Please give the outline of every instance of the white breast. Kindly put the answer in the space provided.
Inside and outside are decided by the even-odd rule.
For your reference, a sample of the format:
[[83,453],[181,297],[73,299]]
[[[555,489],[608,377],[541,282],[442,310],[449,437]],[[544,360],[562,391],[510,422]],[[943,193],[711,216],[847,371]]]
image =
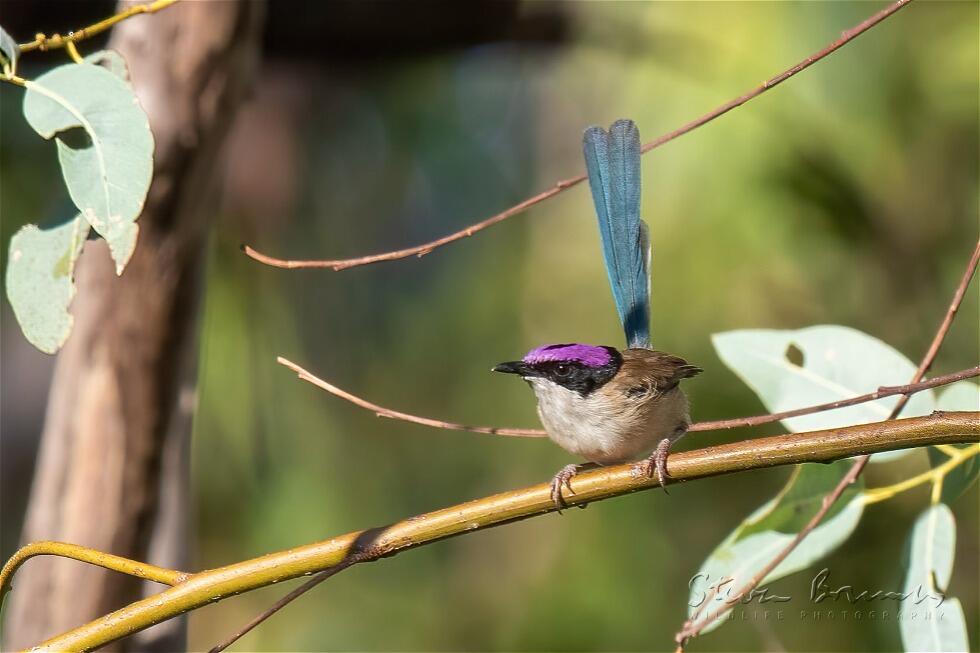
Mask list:
[[578,393],[542,378],[529,378],[538,400],[538,414],[550,439],[567,451],[599,464],[613,464],[637,460],[649,454],[662,439],[679,437],[674,433],[679,422],[688,422],[687,400],[678,387],[653,400],[629,401],[619,397],[617,401],[612,401],[610,396],[600,390],[583,397]]

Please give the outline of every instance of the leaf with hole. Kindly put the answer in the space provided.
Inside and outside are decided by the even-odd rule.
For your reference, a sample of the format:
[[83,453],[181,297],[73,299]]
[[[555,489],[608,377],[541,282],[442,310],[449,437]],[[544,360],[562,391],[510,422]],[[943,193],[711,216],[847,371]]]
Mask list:
[[[940,391],[936,406],[937,410],[948,411],[980,411],[980,385],[969,381],[962,381],[944,388]],[[941,500],[946,503],[951,503],[960,497],[980,476],[980,456],[974,456],[964,461],[947,473],[944,478],[941,494]],[[931,446],[928,450],[931,467],[936,467],[948,461],[949,457],[937,448]],[[980,447],[980,445],[979,444],[951,445],[961,450]]]
[[47,353],[54,353],[63,345],[71,330],[73,319],[68,310],[75,293],[73,278],[74,267],[90,229],[89,224],[77,215],[73,220],[51,228],[40,228],[35,225],[25,225],[11,239],[6,277],[7,295],[25,337],[40,350]]
[[26,119],[43,138],[56,138],[59,159],[70,196],[92,228],[108,242],[117,273],[121,274],[135,247],[138,229],[135,223],[142,209],[152,174],[153,141],[147,118],[128,83],[102,66],[86,63],[61,66],[27,83],[23,108]]
[[[907,384],[917,369],[905,356],[878,339],[851,328],[832,325],[822,325],[796,330],[738,330],[712,335],[712,341],[721,360],[753,390],[770,412],[780,412],[849,398],[873,392],[882,386]],[[863,404],[786,419],[782,423],[792,432],[827,429],[886,420],[899,399],[898,395]],[[930,414],[936,401],[931,390],[914,394],[901,414],[906,417]],[[880,462],[901,457],[911,450],[875,454],[871,461]]]
[[[746,582],[759,572],[794,539],[795,535],[820,509],[824,497],[834,489],[853,463],[840,461],[829,465],[809,464],[798,466],[780,493],[749,516],[711,553],[691,581],[688,608],[690,618],[701,609],[699,620],[722,607],[732,608],[738,601],[737,592]],[[849,537],[860,521],[864,506],[861,496],[864,482],[860,479],[848,487],[823,520],[763,581],[756,590],[755,601],[762,595],[762,583],[773,581],[805,568],[832,552]],[[702,631],[706,633],[725,622],[720,618]]]
[[951,578],[955,553],[955,520],[947,504],[939,503],[928,508],[917,518],[907,543],[906,577],[903,589],[904,599],[902,608],[905,618],[898,620],[903,644],[906,651],[915,652],[948,651],[969,651],[969,645],[964,614],[959,600],[945,596]]

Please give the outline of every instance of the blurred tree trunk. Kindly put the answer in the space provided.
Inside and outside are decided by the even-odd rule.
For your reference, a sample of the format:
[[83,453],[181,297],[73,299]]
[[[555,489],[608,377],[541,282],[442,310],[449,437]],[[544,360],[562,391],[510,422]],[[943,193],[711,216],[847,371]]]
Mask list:
[[[64,540],[140,560],[183,569],[186,564],[188,449],[197,355],[196,329],[200,300],[200,276],[209,220],[214,211],[219,151],[255,68],[263,4],[252,2],[184,2],[157,14],[129,19],[115,28],[108,46],[122,53],[155,138],[155,175],[140,220],[137,249],[123,276],[117,279],[103,241],[90,241],[78,265],[74,331],[57,361],[22,540]],[[6,649],[23,649],[139,598],[142,585],[135,579],[76,562],[43,558],[29,562],[15,577],[5,627]],[[183,633],[170,631],[164,640],[129,642],[129,648],[184,650]]]

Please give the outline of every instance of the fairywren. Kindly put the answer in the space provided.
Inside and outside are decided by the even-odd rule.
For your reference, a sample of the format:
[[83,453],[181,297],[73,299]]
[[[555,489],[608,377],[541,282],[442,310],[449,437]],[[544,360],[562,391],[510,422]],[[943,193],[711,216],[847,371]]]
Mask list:
[[[617,120],[608,132],[597,126],[584,131],[584,149],[590,185],[597,213],[606,269],[628,345],[626,349],[582,344],[551,344],[532,349],[522,360],[500,363],[492,371],[517,374],[531,385],[538,400],[537,412],[550,439],[568,451],[601,466],[637,460],[650,453],[644,469],[649,476],[656,474],[661,486],[665,486],[667,454],[672,443],[685,433],[690,423],[687,400],[679,385],[680,381],[703,371],[679,357],[651,349],[649,330],[649,267],[650,250],[647,226],[639,218],[640,188],[640,142],[637,127],[631,120]],[[559,509],[563,506],[562,485],[571,490],[570,480],[582,465],[570,464],[558,472],[552,480],[551,496]]]

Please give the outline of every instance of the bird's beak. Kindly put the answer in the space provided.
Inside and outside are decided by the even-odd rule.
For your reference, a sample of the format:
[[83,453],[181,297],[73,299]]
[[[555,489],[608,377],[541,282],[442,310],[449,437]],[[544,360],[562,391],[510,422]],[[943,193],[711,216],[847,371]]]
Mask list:
[[522,361],[512,361],[510,362],[504,362],[497,365],[492,369],[493,372],[497,372],[513,374],[524,376],[528,373],[528,365]]

